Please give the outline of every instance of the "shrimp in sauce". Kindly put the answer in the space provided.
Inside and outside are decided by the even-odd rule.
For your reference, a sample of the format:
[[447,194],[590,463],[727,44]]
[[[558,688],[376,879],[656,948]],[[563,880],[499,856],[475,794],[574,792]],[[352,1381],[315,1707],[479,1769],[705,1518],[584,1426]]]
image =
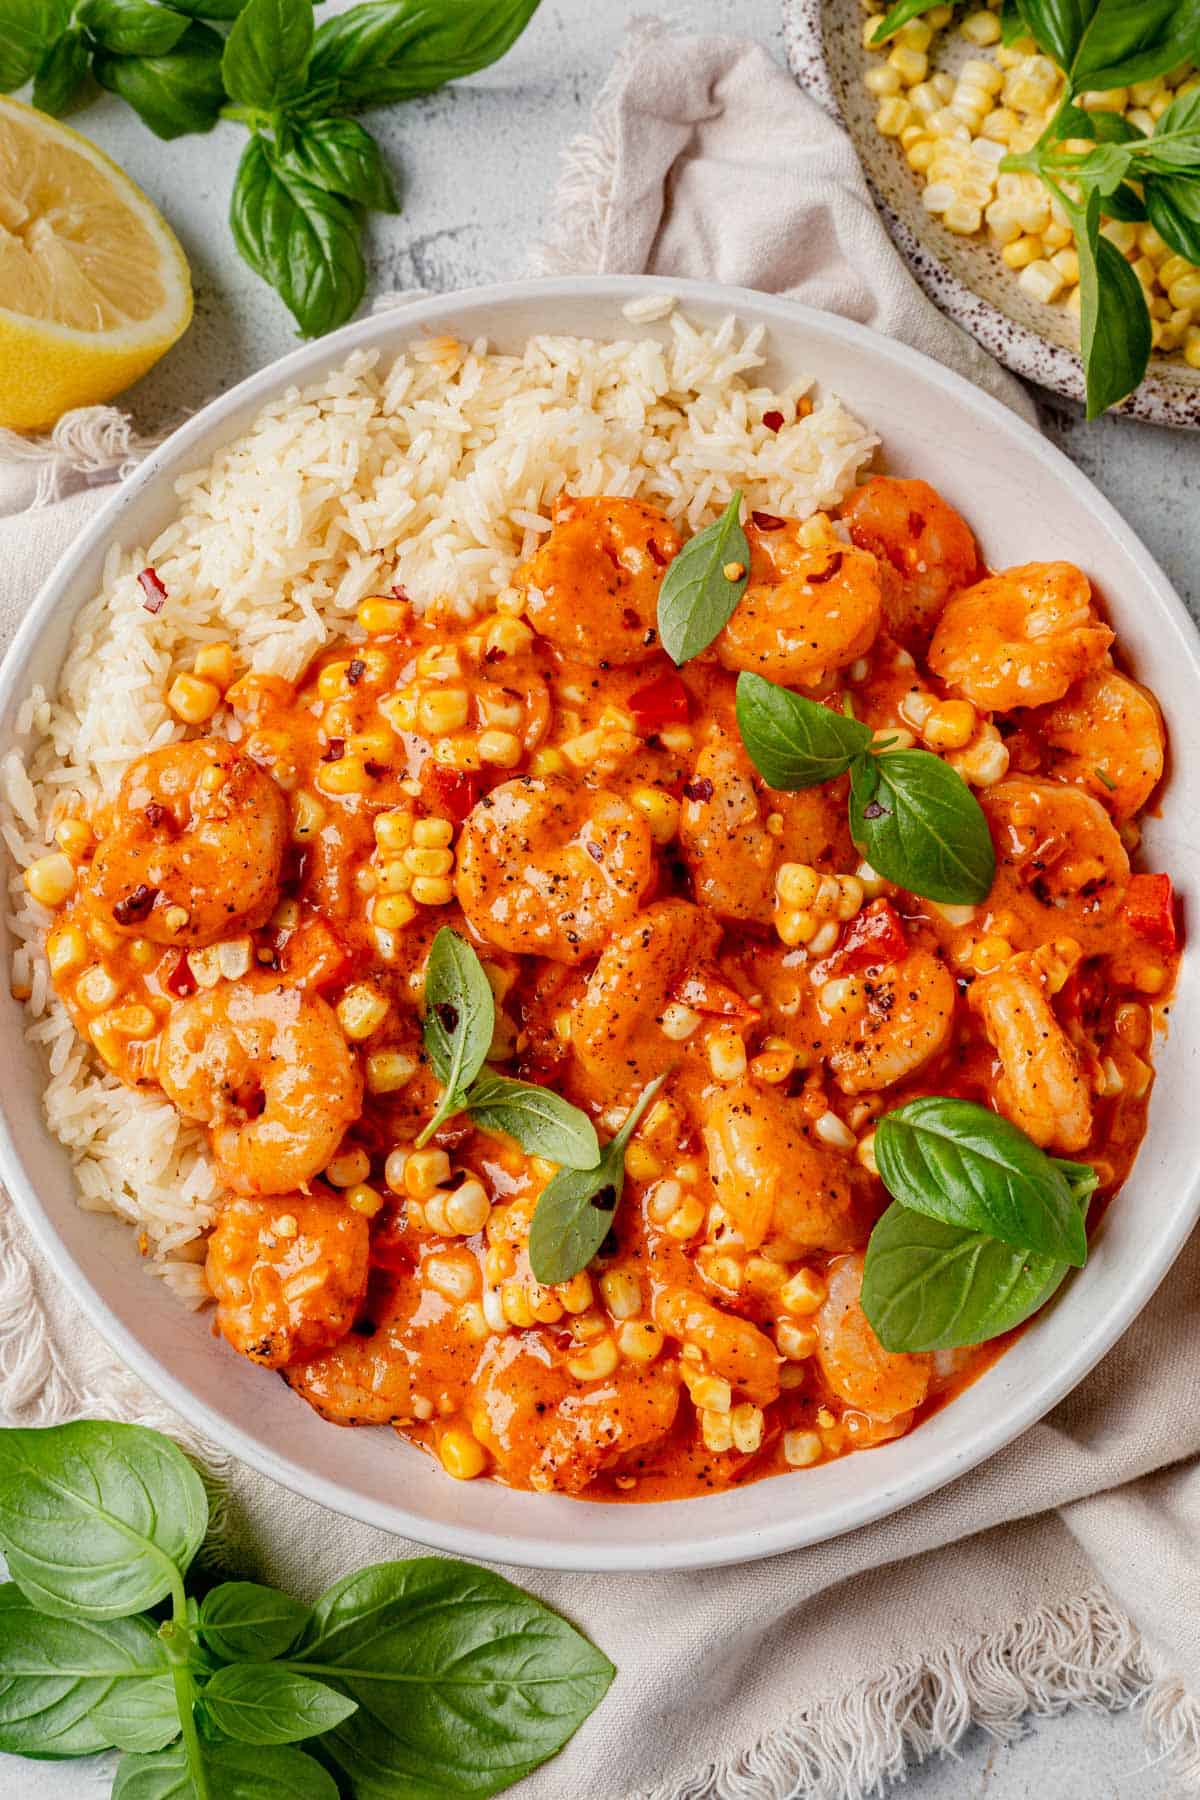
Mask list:
[[[390,1426],[457,1476],[614,1501],[692,1496],[848,1453],[912,1429],[1001,1353],[997,1343],[938,1358],[885,1352],[860,1307],[864,1247],[887,1202],[870,1142],[882,1114],[924,1093],[959,1095],[993,1106],[1054,1153],[1092,1158],[1106,1204],[1129,1170],[1145,1125],[1156,1009],[1169,997],[1178,954],[1169,878],[1129,867],[1137,817],[1163,771],[1163,727],[1152,698],[1111,662],[1112,637],[1082,572],[1056,562],[987,574],[968,523],[922,481],[873,476],[829,519],[749,518],[751,565],[743,599],[709,649],[675,670],[657,643],[657,597],[681,535],[647,500],[567,495],[494,614],[464,619],[450,599],[418,618],[401,595],[368,598],[352,639],[329,645],[297,679],[245,674],[225,696],[237,742],[204,735],[136,759],[111,806],[71,831],[77,886],[53,914],[46,945],[55,987],[110,1078],[162,1096],[207,1130],[223,1195],[206,1266],[221,1333],[333,1424]],[[740,742],[734,700],[737,672],[750,669],[854,713],[874,730],[916,730],[974,784],[996,846],[993,890],[973,908],[939,907],[878,878],[849,837],[845,777],[791,794],[769,790]],[[495,998],[492,1068],[555,1089],[611,1137],[649,1082],[666,1077],[627,1148],[623,1192],[591,1266],[550,1287],[531,1272],[530,1223],[555,1166],[460,1109],[417,1147],[442,1091],[421,1039],[426,961],[443,925],[475,948]]]

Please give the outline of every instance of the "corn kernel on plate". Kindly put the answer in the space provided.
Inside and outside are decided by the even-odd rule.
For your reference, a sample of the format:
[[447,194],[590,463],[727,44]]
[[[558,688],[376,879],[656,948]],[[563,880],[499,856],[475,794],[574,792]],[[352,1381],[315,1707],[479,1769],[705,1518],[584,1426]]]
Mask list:
[[[1010,370],[1072,399],[1083,399],[1083,377],[1078,355],[1078,264],[1068,223],[1036,176],[1001,174],[999,162],[1008,149],[1024,149],[1037,138],[1062,95],[1061,72],[1027,40],[1009,48],[1001,45],[998,7],[940,8],[908,24],[880,50],[866,46],[885,8],[878,0],[784,0],[788,61],[798,80],[850,133],[874,197],[894,240],[926,294]],[[1102,229],[1129,260],[1145,289],[1153,323],[1154,353],[1142,385],[1114,410],[1177,429],[1200,429],[1200,272],[1171,251],[1151,225],[1109,221]],[[1152,81],[1085,98],[1087,105],[1118,111],[1147,133],[1172,99],[1199,79],[1195,70],[1181,69]]]
[[[37,848],[24,885],[47,916],[66,898],[80,827],[46,833],[12,765],[46,736],[57,694],[107,581],[121,581],[128,643],[147,645],[146,618],[166,635],[202,596],[188,537],[168,537],[190,495],[205,525],[204,465],[231,471],[238,518],[278,466],[323,482],[332,468],[343,519],[371,517],[351,465],[332,457],[354,409],[386,437],[408,390],[385,386],[392,357],[447,359],[457,344],[521,359],[538,343],[560,361],[573,340],[666,376],[663,355],[682,357],[675,380],[705,378],[704,408],[741,394],[740,417],[778,484],[803,478],[804,446],[818,438],[843,484],[859,469],[926,480],[975,522],[982,561],[1001,569],[1035,555],[1085,567],[1132,665],[1157,695],[1171,728],[1174,768],[1142,840],[1146,866],[1169,869],[1183,894],[1200,884],[1200,737],[1194,701],[1200,670],[1193,626],[1149,554],[1077,469],[1007,409],[918,354],[857,326],[779,299],[704,284],[617,277],[531,282],[436,298],[354,325],[298,350],[190,419],[104,508],[37,597],[0,673],[0,742],[11,809],[4,831],[13,855]],[[129,1218],[171,1258],[213,1192],[187,1143],[156,1213],[131,1206],[149,1177],[132,1140],[104,1129],[127,1089],[95,1072],[70,1145],[44,1113],[49,1092],[68,1077],[73,1039],[47,1073],[46,1026],[26,1011],[46,970],[21,953],[19,918],[7,913],[0,945],[13,977],[0,1031],[0,1173],[43,1258],[124,1361],[215,1443],[324,1506],[458,1554],[534,1566],[604,1570],[719,1566],[821,1541],[917,1502],[1009,1443],[1073,1388],[1136,1318],[1180,1250],[1200,1212],[1192,1127],[1200,1029],[1194,960],[1185,956],[1135,1175],[1095,1232],[1086,1264],[1011,1348],[916,1430],[855,1456],[825,1456],[834,1416],[786,1433],[778,1477],[662,1503],[598,1505],[485,1480],[478,1439],[431,1404],[413,1417],[440,1430],[439,1463],[387,1429],[340,1430],[212,1334],[208,1316],[180,1308],[200,1267],[175,1257],[174,1285],[150,1274],[157,1246],[132,1247]],[[378,1213],[384,1186],[416,1200],[438,1240],[430,1282],[499,1341],[543,1323],[545,1295],[515,1281],[508,1240],[488,1244],[477,1320],[465,1247],[484,1219],[489,1196],[479,1180],[447,1185],[449,1152],[417,1146],[395,1168],[333,1131],[324,1179],[344,1196],[347,1238]],[[612,1328],[571,1340],[572,1380],[603,1383],[614,1364],[656,1366],[642,1286],[626,1266],[563,1281],[552,1301],[572,1320],[604,1309]],[[415,883],[445,878],[445,822],[380,812],[369,857],[412,882],[378,882],[370,902],[423,902]],[[403,1045],[371,1048],[379,1017],[376,985],[358,973],[337,998],[338,1058],[362,1055],[373,1093],[398,1092],[414,1073]],[[814,945],[827,925],[857,909],[865,891],[858,877],[824,885],[809,864],[779,867],[781,943]],[[713,1457],[754,1456],[762,1407],[731,1398],[729,1374],[697,1365],[695,1411]],[[393,563],[406,531],[375,518],[353,542],[359,581],[337,599],[368,637],[389,625],[391,604],[379,562]],[[167,653],[153,683],[176,718],[193,730],[232,671],[215,628],[179,671]],[[683,1164],[658,1172],[650,1139],[630,1145],[629,1181],[655,1180],[653,1222],[664,1244],[692,1239],[700,1223]],[[305,667],[312,614],[285,599],[272,572],[270,592],[246,602],[244,633],[287,632],[270,653]],[[787,1276],[772,1363],[809,1358],[821,1286],[807,1267]],[[222,980],[260,991],[243,932],[192,967],[201,1012]],[[954,756],[973,754],[971,708],[918,706],[913,729]],[[96,977],[80,997],[132,1046],[147,1022]],[[717,1023],[704,1040],[716,1082],[740,1081],[745,1045]],[[669,1056],[698,1032],[691,993],[662,1015]],[[313,1197],[295,1194],[275,1222],[283,1249],[305,1235]],[[324,455],[279,449],[304,391],[303,429],[328,433]],[[832,1110],[813,1121],[817,1141],[832,1155],[850,1156],[847,1122]],[[770,396],[809,397],[814,408],[777,436]],[[727,363],[715,374],[701,332],[752,374],[753,404]],[[116,676],[93,717],[98,755],[109,748]],[[767,1042],[755,1059],[764,1094],[787,1068]],[[224,558],[234,534],[228,510],[211,521],[213,551]],[[984,974],[1010,947],[993,936],[973,948]],[[378,480],[431,462],[393,456],[380,453]],[[344,539],[308,532],[309,552],[343,557]],[[471,545],[455,544],[454,579],[470,581]],[[276,439],[274,461],[244,448],[251,432]],[[65,921],[54,951],[75,962],[81,949]],[[315,809],[337,800],[327,778],[344,758],[327,762]],[[986,783],[995,746],[984,741],[974,775]],[[127,915],[135,924],[154,896],[133,891]],[[854,996],[831,981],[821,1003],[841,1007]],[[644,816],[650,835],[675,828],[651,806]],[[136,575],[156,565],[168,600]],[[220,588],[227,605],[236,579],[222,560]],[[337,1109],[332,1058],[322,1108]],[[497,549],[477,544],[488,582]],[[434,721],[455,741],[454,709]],[[458,513],[470,518],[470,494],[458,487]],[[498,610],[490,631],[521,623]],[[171,674],[192,678],[171,700]],[[94,636],[89,671],[106,652]],[[704,455],[714,437],[704,411]]]

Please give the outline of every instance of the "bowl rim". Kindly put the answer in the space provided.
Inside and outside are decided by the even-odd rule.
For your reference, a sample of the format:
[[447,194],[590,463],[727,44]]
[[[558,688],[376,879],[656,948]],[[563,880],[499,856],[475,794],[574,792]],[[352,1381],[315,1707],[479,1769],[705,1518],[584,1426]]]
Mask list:
[[[337,1513],[452,1554],[525,1567],[602,1573],[698,1569],[747,1562],[829,1540],[890,1515],[945,1486],[1003,1448],[1039,1420],[1083,1379],[1135,1319],[1166,1275],[1200,1217],[1200,1164],[1150,1254],[1131,1271],[1121,1302],[1094,1328],[1077,1335],[1072,1352],[940,1456],[869,1495],[794,1512],[783,1507],[767,1525],[745,1525],[683,1543],[589,1546],[586,1528],[554,1543],[538,1535],[535,1522],[521,1533],[500,1533],[411,1513],[401,1503],[382,1503],[276,1452],[218,1413],[137,1340],[63,1244],[16,1149],[6,1114],[0,1109],[0,1176],[40,1251],[95,1328],[128,1367],[209,1440],[284,1487]],[[462,313],[532,299],[548,303],[598,299],[621,305],[656,293],[767,324],[807,326],[873,359],[893,363],[978,415],[1090,508],[1133,562],[1159,604],[1158,622],[1200,685],[1200,644],[1183,602],[1131,527],[1067,457],[1010,409],[926,356],[864,327],[787,299],[715,283],[640,276],[553,277],[470,288],[390,308],[290,352],[207,404],[159,446],[102,507],[51,570],[0,664],[0,717],[27,686],[26,664],[65,587],[109,540],[129,502],[151,484],[184,473],[194,446],[214,425],[252,403],[262,405],[288,387],[360,350],[397,348],[423,326],[461,322]],[[643,1504],[641,1512],[687,1502]]]
[[[1075,350],[1053,342],[1022,323],[963,281],[895,210],[873,180],[867,161],[858,157],[872,200],[890,235],[926,297],[1015,374],[1082,405],[1086,397],[1081,359]],[[850,138],[858,154],[855,133],[842,108],[825,52],[825,17],[828,0],[783,0],[785,45],[788,64],[797,82]],[[1174,379],[1152,358],[1140,386],[1108,412],[1177,430],[1200,430],[1200,383]]]

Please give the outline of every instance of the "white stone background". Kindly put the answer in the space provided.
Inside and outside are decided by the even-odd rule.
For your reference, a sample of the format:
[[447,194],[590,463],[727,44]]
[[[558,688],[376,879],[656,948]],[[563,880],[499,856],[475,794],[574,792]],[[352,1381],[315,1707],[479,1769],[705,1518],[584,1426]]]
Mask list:
[[[562,145],[584,127],[634,9],[623,0],[545,0],[521,41],[500,66],[456,87],[369,118],[402,184],[404,211],[394,218],[375,215],[367,249],[371,294],[419,286],[441,291],[519,276],[546,217]],[[161,429],[295,344],[294,327],[281,302],[238,260],[225,222],[230,185],[245,133],[226,123],[209,136],[163,144],[107,95],[90,104],[72,120],[126,168],[171,219],[191,263],[196,290],[196,320],[183,342],[127,396],[142,429]],[[1019,1742],[1002,1746],[978,1731],[963,1741],[957,1758],[914,1769],[901,1791],[912,1800],[1175,1800],[1180,1788],[1162,1770],[1147,1766],[1138,1722],[1129,1714],[1074,1713],[1032,1722]],[[1045,428],[1134,525],[1200,619],[1200,437],[1108,418],[1087,425],[1072,405],[1040,393]],[[691,0],[671,15],[691,28],[753,37],[783,60],[779,0]],[[68,1765],[30,1765],[0,1756],[0,1797],[24,1800],[36,1771],[38,1800],[78,1800],[84,1786]]]

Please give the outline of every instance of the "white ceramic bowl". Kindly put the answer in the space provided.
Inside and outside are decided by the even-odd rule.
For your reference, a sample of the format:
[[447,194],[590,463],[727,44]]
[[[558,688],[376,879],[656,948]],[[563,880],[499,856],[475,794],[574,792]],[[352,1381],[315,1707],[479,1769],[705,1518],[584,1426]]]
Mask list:
[[[76,1207],[69,1159],[42,1122],[43,1067],[23,1039],[23,1010],[3,992],[0,1034],[0,1171],[44,1254],[96,1326],[130,1366],[214,1440],[270,1476],[334,1509],[453,1552],[529,1566],[602,1570],[701,1567],[752,1559],[825,1539],[895,1511],[960,1475],[1031,1425],[1082,1378],[1141,1310],[1180,1249],[1200,1209],[1194,1126],[1200,1022],[1195,964],[1186,961],[1136,1174],[1097,1232],[1088,1263],[1022,1339],[965,1393],[911,1435],[864,1454],[720,1495],[666,1504],[620,1507],[511,1491],[490,1482],[456,1483],[388,1430],[340,1430],[325,1423],[275,1377],[231,1353],[141,1267],[129,1227]],[[1186,894],[1200,886],[1200,667],[1195,633],[1181,603],[1135,536],[1071,463],[1005,408],[930,361],[865,330],[785,301],[708,285],[615,278],[533,282],[436,298],[350,326],[292,354],[213,403],[172,437],[109,502],[39,594],[0,671],[0,751],[14,743],[17,707],[33,682],[54,685],[76,610],[97,590],[106,546],[149,542],[176,509],[172,482],[245,428],[260,406],[290,384],[314,380],[356,348],[396,349],[423,329],[480,335],[509,350],[538,330],[614,337],[666,328],[629,326],[621,306],[655,286],[680,294],[690,315],[710,323],[734,309],[744,322],[767,325],[775,372],[814,371],[883,437],[883,468],[928,479],[967,515],[992,566],[1060,556],[1083,565],[1098,586],[1138,673],[1158,692],[1173,734],[1174,768],[1161,810],[1146,832],[1149,863],[1168,867]]]

